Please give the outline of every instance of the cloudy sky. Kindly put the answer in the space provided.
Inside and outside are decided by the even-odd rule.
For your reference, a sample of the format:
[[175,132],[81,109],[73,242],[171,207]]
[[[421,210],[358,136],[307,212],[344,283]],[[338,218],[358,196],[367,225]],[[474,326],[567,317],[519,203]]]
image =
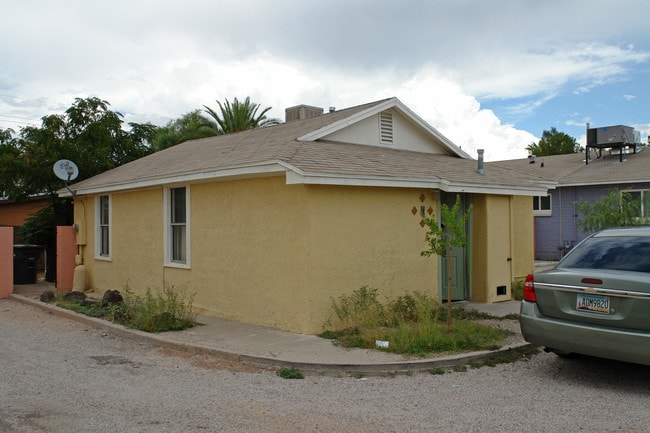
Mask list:
[[650,3],[646,0],[401,0],[186,0],[182,1],[118,0],[99,2],[80,0],[24,0],[3,3],[0,30],[0,128],[20,129],[24,125],[40,125],[41,116],[63,112],[78,97],[95,96],[105,100],[129,122],[150,122],[161,125],[203,105],[217,107],[216,100],[250,97],[264,107],[272,106],[271,117],[284,119],[284,108],[300,104],[341,108],[395,96],[469,154],[484,147],[487,161],[526,157],[525,146],[538,140],[543,131],[555,127],[584,143],[586,121],[593,127],[623,124],[637,128],[646,142],[650,126]]

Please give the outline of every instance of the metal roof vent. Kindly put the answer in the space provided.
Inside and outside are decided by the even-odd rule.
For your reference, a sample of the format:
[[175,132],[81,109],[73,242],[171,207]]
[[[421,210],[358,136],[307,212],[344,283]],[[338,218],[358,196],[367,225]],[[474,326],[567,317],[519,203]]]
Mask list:
[[477,173],[481,175],[485,175],[484,168],[484,149],[477,149],[478,157],[478,162]]
[[383,144],[393,144],[393,117],[392,113],[388,112],[381,112],[380,115],[380,142]]

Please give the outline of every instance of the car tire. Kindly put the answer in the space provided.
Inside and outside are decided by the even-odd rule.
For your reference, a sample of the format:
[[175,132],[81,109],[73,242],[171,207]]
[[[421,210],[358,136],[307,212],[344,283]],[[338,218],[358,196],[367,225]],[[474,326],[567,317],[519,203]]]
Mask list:
[[574,353],[568,351],[555,349],[551,348],[545,348],[544,351],[547,352],[551,352],[558,356],[562,358],[570,358],[574,357]]

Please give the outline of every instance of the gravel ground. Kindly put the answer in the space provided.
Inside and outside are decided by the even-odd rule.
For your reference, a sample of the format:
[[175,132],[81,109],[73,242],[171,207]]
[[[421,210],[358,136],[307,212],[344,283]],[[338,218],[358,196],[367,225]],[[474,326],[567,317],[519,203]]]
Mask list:
[[650,431],[650,368],[587,358],[567,360],[543,353],[521,362],[439,375],[422,373],[411,376],[352,378],[309,376],[302,380],[285,380],[274,373],[212,358],[168,351],[92,328],[10,300],[0,300],[0,431],[7,432],[418,432],[526,431],[553,432],[578,431]]

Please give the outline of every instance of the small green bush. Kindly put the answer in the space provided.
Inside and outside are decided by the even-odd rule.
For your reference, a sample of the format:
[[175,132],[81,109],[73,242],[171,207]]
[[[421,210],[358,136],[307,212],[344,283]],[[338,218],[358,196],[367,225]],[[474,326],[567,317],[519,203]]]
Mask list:
[[425,294],[416,291],[412,294],[406,294],[398,297],[394,300],[388,300],[388,310],[390,313],[387,321],[388,326],[394,327],[409,323],[424,323],[437,322],[441,316],[442,311],[442,307],[438,301]]
[[300,371],[297,369],[292,367],[290,368],[283,367],[278,370],[277,375],[280,377],[287,379],[304,379],[304,374]]
[[384,326],[386,321],[386,312],[384,307],[377,299],[378,294],[376,289],[370,288],[364,286],[354,292],[350,295],[344,295],[340,297],[338,302],[332,300],[332,308],[336,316],[345,327],[364,326],[369,327]]
[[186,329],[195,325],[196,316],[192,309],[193,295],[189,295],[185,290],[176,288],[172,286],[167,286],[154,293],[148,288],[144,297],[135,296],[126,285],[124,298],[125,308],[125,321],[127,326],[148,332],[160,332]]
[[512,286],[511,292],[512,294],[512,299],[520,301],[523,300],[523,294],[524,282],[526,282],[522,279],[517,280],[513,281]]

